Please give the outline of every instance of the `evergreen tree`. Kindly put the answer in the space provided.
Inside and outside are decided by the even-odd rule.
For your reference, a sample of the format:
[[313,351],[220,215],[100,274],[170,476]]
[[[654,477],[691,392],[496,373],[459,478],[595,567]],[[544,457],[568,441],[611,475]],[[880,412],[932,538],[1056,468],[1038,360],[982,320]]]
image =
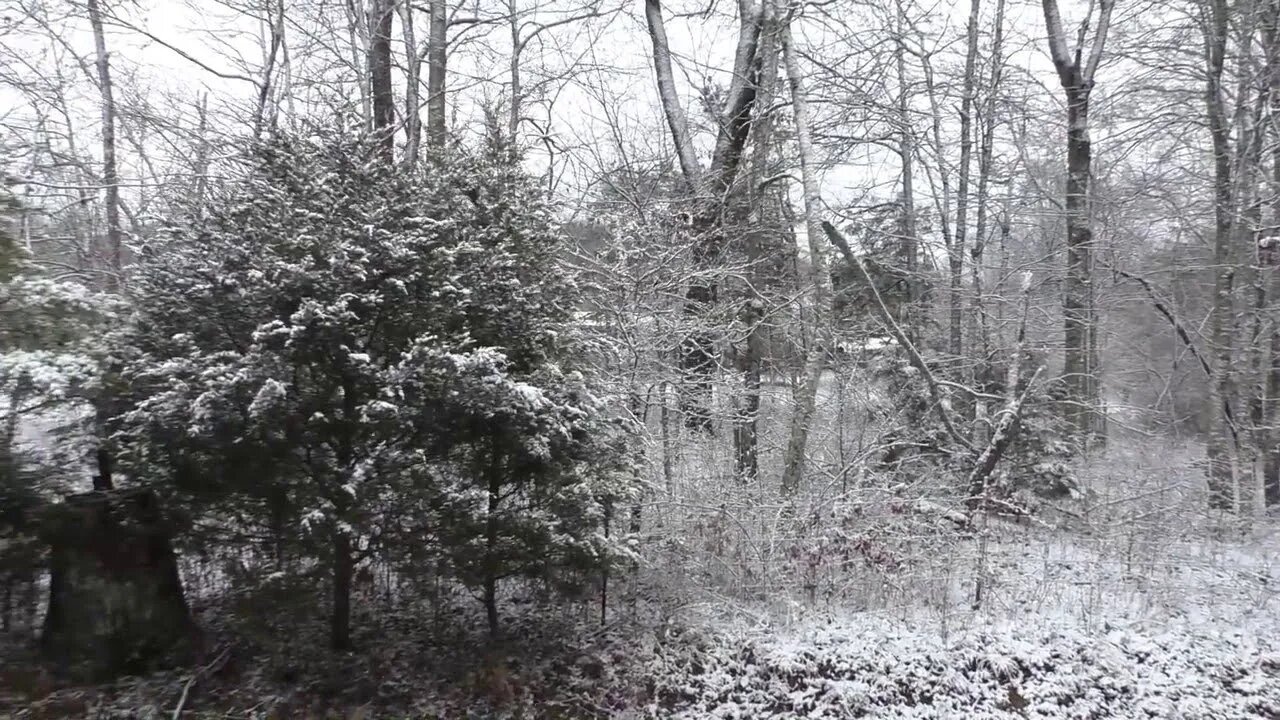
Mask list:
[[299,552],[328,562],[333,583],[331,641],[337,649],[350,645],[350,586],[355,566],[368,556],[403,557],[411,544],[482,592],[496,628],[496,584],[509,576],[565,577],[559,570],[601,567],[611,549],[598,531],[608,499],[623,494],[620,437],[583,374],[573,371],[572,336],[565,324],[568,286],[552,265],[559,237],[539,196],[510,153],[493,143],[475,156],[436,160],[421,173],[385,164],[376,142],[336,132],[304,138],[282,135],[253,150],[244,178],[221,190],[206,218],[175,229],[145,254],[133,284],[138,302],[122,346],[135,406],[119,419],[123,461],[135,479],[152,481],[189,509],[271,529],[278,562],[292,537]]
[[42,448],[43,463],[18,444],[20,427],[37,417],[46,421],[57,416],[70,420],[66,434],[81,432],[81,412],[98,391],[103,332],[115,315],[114,299],[96,294],[77,282],[49,277],[33,264],[18,241],[15,217],[23,210],[18,199],[0,185],[0,573],[7,588],[15,581],[32,579],[43,547],[35,538],[35,512],[57,486],[66,487],[81,479],[83,457],[76,457],[77,443],[59,443],[57,448]]

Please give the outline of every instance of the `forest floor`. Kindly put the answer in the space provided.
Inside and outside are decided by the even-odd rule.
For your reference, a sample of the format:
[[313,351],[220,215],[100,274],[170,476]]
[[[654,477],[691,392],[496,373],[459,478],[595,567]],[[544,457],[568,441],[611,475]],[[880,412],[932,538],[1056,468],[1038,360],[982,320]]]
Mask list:
[[[924,519],[890,511],[857,514],[852,534],[847,523],[821,532],[813,571],[796,574],[761,602],[734,602],[726,595],[684,610],[690,632],[681,643],[662,643],[655,652],[657,686],[647,716],[694,718],[1187,718],[1280,718],[1280,518],[1259,518],[1244,528],[1229,516],[1206,513],[1200,447],[1144,438],[1116,445],[1077,471],[1087,497],[1043,509],[1049,522],[978,521],[977,532],[930,532]],[[854,549],[854,569],[839,553],[832,559],[833,538]],[[896,493],[929,493],[926,483]]]
[[[57,687],[31,673],[24,691],[13,663],[0,676],[13,684],[0,697],[0,718],[172,717],[180,702],[186,718],[589,718],[1183,718],[1280,718],[1280,531],[1270,522],[1256,526],[1250,536],[1124,548],[1033,527],[1011,526],[989,533],[986,598],[976,611],[969,596],[944,607],[930,599],[855,613],[834,603],[823,606],[733,601],[715,593],[693,601],[654,587],[632,587],[644,600],[617,598],[608,623],[601,627],[595,605],[556,611],[532,604],[512,608],[506,641],[489,644],[480,633],[478,612],[463,602],[446,615],[367,607],[359,651],[343,657],[324,652],[322,617],[280,620],[290,641],[273,645],[245,641],[253,634],[243,627],[218,630],[234,653],[213,658],[203,669],[175,671],[98,687]],[[207,608],[203,620],[217,626],[222,609]]]
[[901,511],[901,505],[868,500],[842,516],[823,495],[807,498],[804,511],[780,513],[767,497],[738,505],[692,464],[681,469],[699,482],[676,488],[678,501],[652,509],[646,542],[655,549],[637,572],[612,579],[606,623],[601,624],[599,596],[571,605],[541,603],[515,589],[504,605],[506,630],[500,642],[487,639],[478,602],[462,591],[427,597],[362,597],[357,609],[357,652],[338,655],[326,650],[323,587],[262,586],[255,597],[218,598],[187,577],[198,619],[214,642],[203,665],[97,686],[64,686],[39,669],[26,641],[0,635],[0,718],[857,718],[1093,718],[1280,719],[1280,519],[1260,518],[1246,529],[1203,512],[1203,478],[1192,462],[1199,449],[1149,444],[1118,449],[1082,472],[1090,497],[1041,522],[990,521],[961,532],[939,518]]
[[1275,525],[1267,524],[1248,538],[1164,545],[1126,558],[1077,538],[1013,530],[987,548],[991,566],[986,600],[979,610],[960,602],[944,608],[925,602],[872,612],[802,611],[786,623],[706,608],[700,631],[678,646],[668,642],[659,653],[657,700],[671,718],[806,718],[1280,718],[1280,546]]

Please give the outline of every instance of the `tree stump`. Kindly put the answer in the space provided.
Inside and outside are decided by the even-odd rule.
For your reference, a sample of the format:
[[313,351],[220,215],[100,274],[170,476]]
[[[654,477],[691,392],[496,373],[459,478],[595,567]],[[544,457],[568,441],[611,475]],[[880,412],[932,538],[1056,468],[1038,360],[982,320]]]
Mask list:
[[67,497],[65,502],[48,508],[41,526],[50,548],[50,578],[49,603],[41,643],[45,656],[67,675],[87,681],[98,681],[191,662],[198,651],[199,635],[186,602],[172,545],[172,528],[164,519],[156,495],[146,488],[100,491]]

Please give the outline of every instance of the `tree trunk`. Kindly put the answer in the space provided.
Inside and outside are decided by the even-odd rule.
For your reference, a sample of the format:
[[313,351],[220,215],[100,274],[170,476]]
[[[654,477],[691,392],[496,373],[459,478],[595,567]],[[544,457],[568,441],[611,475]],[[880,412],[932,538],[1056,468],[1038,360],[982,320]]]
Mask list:
[[346,0],[345,7],[347,14],[349,40],[351,48],[351,61],[352,71],[357,77],[356,85],[360,96],[362,126],[367,132],[372,126],[372,114],[369,84],[364,76],[367,72],[370,47],[369,27],[364,6],[364,0]]
[[[709,433],[714,430],[712,408],[714,397],[714,380],[718,363],[714,335],[709,329],[702,327],[703,319],[716,302],[717,286],[712,280],[691,279],[686,292],[683,314],[695,327],[690,329],[681,346],[682,393],[681,408],[685,426],[692,430]],[[713,268],[719,258],[719,240],[704,236],[713,233],[719,233],[719,229],[708,222],[700,223],[700,234],[694,241],[697,245],[694,255],[695,271],[706,272]]]
[[119,179],[117,170],[115,128],[116,114],[110,66],[99,0],[87,0],[87,8],[94,37],[102,119],[102,180],[105,190],[105,214],[107,226],[107,241],[106,256],[109,288],[118,288],[121,282],[122,240],[120,217]]
[[[1263,485],[1264,507],[1269,508],[1280,506],[1280,429],[1276,426],[1280,421],[1280,330],[1273,328],[1270,340],[1270,364],[1268,369],[1266,390],[1267,396],[1264,419],[1270,430],[1267,444],[1264,449],[1266,456],[1263,470],[1264,474]],[[1273,302],[1276,297],[1280,297],[1280,274],[1272,277],[1278,282],[1273,287]]]
[[664,486],[668,495],[675,495],[675,475],[676,453],[675,440],[672,435],[671,420],[671,382],[664,382],[662,386],[662,403],[660,415],[660,430],[662,450],[662,465]]
[[499,633],[499,619],[496,594],[498,579],[493,568],[493,556],[497,549],[498,535],[498,514],[500,506],[503,471],[496,449],[490,459],[490,465],[487,469],[488,487],[485,548],[487,571],[483,581],[483,603],[486,613],[486,619],[491,637],[497,637]]
[[[1242,201],[1246,191],[1246,177],[1252,177],[1251,159],[1262,133],[1248,131],[1261,125],[1256,119],[1251,124],[1247,94],[1250,88],[1247,73],[1241,73],[1235,95],[1234,119],[1228,123],[1227,94],[1222,84],[1229,32],[1232,27],[1232,10],[1225,0],[1211,0],[1205,31],[1206,53],[1206,108],[1215,157],[1214,172],[1215,214],[1214,265],[1216,269],[1210,331],[1213,357],[1213,376],[1210,389],[1213,407],[1240,406],[1235,401],[1238,391],[1235,367],[1236,291],[1239,232],[1243,227],[1236,217],[1247,210]],[[1208,461],[1209,508],[1231,512],[1237,510],[1243,444],[1239,426],[1241,418],[1230,413],[1212,415],[1206,453]],[[1242,20],[1242,25],[1250,25],[1254,17],[1250,15]],[[1263,101],[1260,96],[1255,114],[1260,113]],[[1231,125],[1236,126],[1236,139],[1232,141]],[[1249,37],[1252,29],[1242,33]]]
[[263,72],[263,79],[259,87],[259,93],[254,117],[253,130],[253,136],[255,140],[260,137],[267,116],[273,90],[276,63],[284,41],[284,11],[283,0],[278,0],[274,11],[268,19],[270,35],[268,47],[265,54]]
[[196,150],[193,169],[196,180],[194,204],[196,217],[201,220],[204,216],[205,205],[207,197],[210,145],[208,138],[208,97],[207,92],[202,94],[196,108],[198,123],[196,130]]
[[695,154],[686,117],[678,96],[660,0],[646,0],[645,5],[646,20],[652,45],[658,91],[666,119],[671,133],[682,172],[690,192],[695,192],[700,181],[701,169]]
[[520,22],[516,0],[508,0],[509,24],[510,35],[512,44],[512,51],[509,60],[510,98],[510,108],[508,116],[507,130],[510,140],[514,143],[519,128],[523,89],[520,68],[520,58],[522,47],[520,28]]
[[689,233],[694,243],[694,265],[700,275],[690,281],[685,298],[684,314],[692,327],[680,348],[685,392],[681,403],[687,426],[708,432],[712,429],[711,406],[717,357],[713,334],[698,325],[716,301],[717,283],[709,274],[720,261],[724,243],[723,220],[726,199],[737,175],[750,131],[756,99],[760,66],[759,45],[764,13],[752,0],[739,0],[740,24],[732,77],[722,115],[710,166],[704,174],[696,159],[693,143],[676,88],[660,0],[645,0],[645,14],[653,49],[655,74],[659,95],[681,166],[691,205]]
[[421,144],[422,126],[420,108],[421,58],[418,51],[414,28],[412,3],[406,0],[397,3],[402,26],[402,34],[405,47],[406,77],[405,116],[406,144],[403,161],[406,167],[415,167],[418,161]]
[[394,161],[395,112],[392,85],[391,45],[392,23],[396,0],[372,0],[369,11],[370,39],[368,62],[373,116],[373,127],[385,160],[389,164]]
[[428,76],[427,127],[428,145],[435,149],[443,148],[447,139],[446,106],[447,32],[448,22],[446,0],[429,0]]
[[1264,368],[1262,417],[1263,441],[1259,451],[1262,455],[1262,497],[1264,509],[1280,505],[1280,319],[1276,318],[1280,310],[1280,129],[1273,124],[1280,118],[1280,1],[1272,0],[1267,5],[1267,77],[1271,118],[1272,165],[1271,190],[1274,198],[1271,207],[1273,236],[1265,239],[1268,245],[1259,262],[1260,271],[1266,274],[1267,306],[1266,310],[1270,318],[1267,357]]
[[[1280,254],[1280,236],[1271,240],[1269,257],[1262,264],[1262,270],[1270,275],[1268,312],[1271,316],[1269,343],[1269,358],[1266,368],[1262,424],[1266,429],[1261,450],[1265,457],[1263,464],[1263,503],[1266,508],[1280,506],[1280,322],[1276,317],[1280,310]],[[1272,184],[1276,198],[1273,208],[1273,225],[1280,227],[1280,143],[1273,139]],[[1272,118],[1280,117],[1280,61],[1272,68],[1271,83]],[[1276,36],[1276,50],[1280,50],[1280,31]]]
[[782,491],[787,494],[797,492],[802,482],[809,431],[815,409],[821,375],[826,365],[827,341],[832,291],[830,273],[824,257],[822,238],[824,233],[821,223],[821,201],[807,99],[803,80],[788,24],[781,27],[781,48],[790,88],[802,179],[806,231],[810,265],[812,332],[808,334],[810,345],[805,351],[804,375],[796,396],[782,478]]
[[73,496],[48,510],[41,522],[41,531],[51,548],[49,602],[42,639],[43,653],[63,670],[80,679],[96,681],[128,674],[136,674],[193,660],[200,651],[200,639],[186,603],[171,542],[171,530],[162,515],[156,496],[147,490],[135,489]]
[[[766,257],[764,242],[779,220],[769,209],[771,195],[765,186],[768,171],[774,123],[773,112],[766,112],[759,115],[752,128],[752,156],[748,193],[752,223],[745,231],[745,252],[748,265],[748,294],[739,316],[747,330],[744,346],[737,354],[737,369],[743,379],[743,395],[735,421],[734,439],[735,455],[735,474],[741,483],[752,483],[758,479],[759,467],[758,430],[763,359],[765,343],[764,308],[765,299],[760,290],[765,282],[759,267]],[[770,6],[766,6],[759,51],[761,60],[757,100],[761,108],[773,108],[778,78],[778,31],[776,15]]]
[[[1003,43],[1005,0],[997,0],[994,20],[995,24],[991,55],[991,70],[980,120],[982,130],[980,143],[975,231],[971,253],[971,271],[973,282],[974,323],[979,344],[979,361],[975,386],[986,392],[993,387],[994,371],[984,285],[984,255],[988,238],[988,210],[989,190],[994,149],[994,134],[997,123],[995,111],[997,94],[1001,83],[1003,67]],[[979,421],[978,427],[980,432],[985,428],[988,400],[980,396],[974,400],[974,418]],[[1002,213],[998,221],[1002,246],[1006,243],[1011,229],[1008,214]]]
[[760,406],[760,394],[762,383],[760,355],[759,330],[760,320],[755,312],[743,313],[748,321],[754,323],[748,333],[746,347],[739,352],[738,368],[743,377],[743,398],[738,411],[734,429],[735,475],[739,482],[745,484],[754,483],[759,477],[759,463],[758,419]]
[[1092,241],[1088,202],[1088,190],[1091,167],[1091,145],[1088,126],[1089,90],[1078,86],[1067,90],[1068,121],[1066,198],[1065,207],[1067,230],[1067,268],[1064,285],[1064,375],[1070,390],[1068,416],[1082,439],[1087,439],[1093,428],[1093,415],[1097,402],[1095,369],[1091,365],[1091,348],[1094,325],[1091,314],[1093,306],[1092,270],[1093,266]]
[[1069,394],[1066,413],[1082,442],[1087,446],[1102,426],[1098,420],[1100,400],[1093,278],[1093,242],[1088,192],[1091,170],[1091,144],[1089,132],[1089,103],[1095,75],[1106,42],[1114,0],[1102,0],[1097,27],[1087,58],[1083,57],[1084,30],[1081,31],[1081,45],[1073,54],[1069,50],[1056,0],[1042,0],[1051,56],[1066,96],[1067,112],[1067,176],[1065,206],[1067,233],[1067,261],[1063,302],[1064,328],[1064,376]]
[[351,599],[354,564],[350,537],[344,530],[334,528],[332,540],[333,565],[332,606],[330,633],[331,648],[337,651],[347,651],[352,649],[351,634]]
[[[1206,31],[1208,69],[1206,94],[1207,112],[1215,159],[1215,231],[1214,254],[1215,279],[1210,332],[1212,345],[1214,374],[1210,384],[1213,408],[1230,400],[1230,364],[1232,359],[1230,326],[1232,313],[1232,278],[1230,238],[1231,220],[1231,149],[1222,89],[1223,70],[1228,18],[1224,0],[1215,0],[1212,5],[1212,25]],[[1209,441],[1207,445],[1209,492],[1209,505],[1211,509],[1228,510],[1232,508],[1232,447],[1229,431],[1234,429],[1234,418],[1220,417],[1215,413],[1211,420]]]
[[[1272,48],[1275,44],[1275,19],[1265,12],[1272,4],[1255,3],[1250,6],[1252,13],[1240,24],[1241,44],[1254,43],[1256,33],[1261,36],[1261,45],[1265,52],[1264,68],[1260,76],[1244,71],[1238,79],[1237,100],[1244,112],[1238,110],[1237,155],[1233,185],[1234,223],[1232,244],[1236,252],[1246,251],[1250,262],[1245,266],[1254,295],[1251,328],[1247,342],[1246,370],[1248,374],[1250,442],[1247,452],[1248,472],[1239,472],[1235,489],[1237,511],[1243,515],[1251,515],[1263,509],[1268,434],[1264,426],[1267,378],[1270,362],[1268,355],[1269,343],[1262,338],[1267,322],[1268,289],[1271,271],[1265,261],[1269,256],[1261,241],[1263,202],[1258,193],[1268,123],[1265,118],[1275,61]],[[1252,106],[1244,102],[1252,88],[1257,88]],[[1246,68],[1252,70],[1258,66],[1251,62]]]
[[[907,80],[904,40],[900,37],[896,43],[894,52],[898,84],[899,153],[901,160],[902,211],[901,234],[898,249],[898,259],[906,276],[908,301],[900,311],[900,319],[907,338],[913,342],[917,340],[917,324],[916,314],[925,315],[923,308],[919,307],[921,279],[917,274],[919,253],[914,188],[914,163],[916,150]],[[898,6],[899,35],[905,32],[905,26],[902,7],[900,2]],[[942,193],[944,201],[949,192],[944,176]],[[948,237],[947,220],[943,218],[943,236]]]
[[978,47],[978,25],[982,0],[971,0],[967,29],[967,48],[963,82],[964,86],[960,109],[960,162],[957,195],[955,233],[949,256],[950,284],[948,300],[949,322],[949,349],[954,361],[960,359],[964,353],[962,332],[963,310],[962,294],[964,255],[966,251],[970,176],[973,139],[972,119],[976,86],[976,66]]

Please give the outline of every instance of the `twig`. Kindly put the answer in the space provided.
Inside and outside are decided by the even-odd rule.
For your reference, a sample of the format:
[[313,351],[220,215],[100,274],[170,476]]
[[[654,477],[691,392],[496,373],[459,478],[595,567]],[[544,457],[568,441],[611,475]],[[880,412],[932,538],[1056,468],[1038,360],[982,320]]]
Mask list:
[[[1121,277],[1138,283],[1144,290],[1155,308],[1168,322],[1186,348],[1198,362],[1207,379],[1212,380],[1213,376],[1212,366],[1198,349],[1189,332],[1160,298],[1152,284],[1143,277],[1111,266],[1111,270]],[[1229,398],[1223,397],[1221,410],[1236,447],[1240,447],[1239,435]]]
[[197,678],[199,674],[193,674],[185,684],[182,691],[181,696],[172,716],[173,720],[179,720],[183,709],[187,700],[190,689]]
[[223,662],[230,652],[230,648],[228,645],[211,663],[196,670],[187,681],[184,685],[179,701],[172,715],[172,720],[179,720],[182,712],[187,701],[190,691],[197,679]]

